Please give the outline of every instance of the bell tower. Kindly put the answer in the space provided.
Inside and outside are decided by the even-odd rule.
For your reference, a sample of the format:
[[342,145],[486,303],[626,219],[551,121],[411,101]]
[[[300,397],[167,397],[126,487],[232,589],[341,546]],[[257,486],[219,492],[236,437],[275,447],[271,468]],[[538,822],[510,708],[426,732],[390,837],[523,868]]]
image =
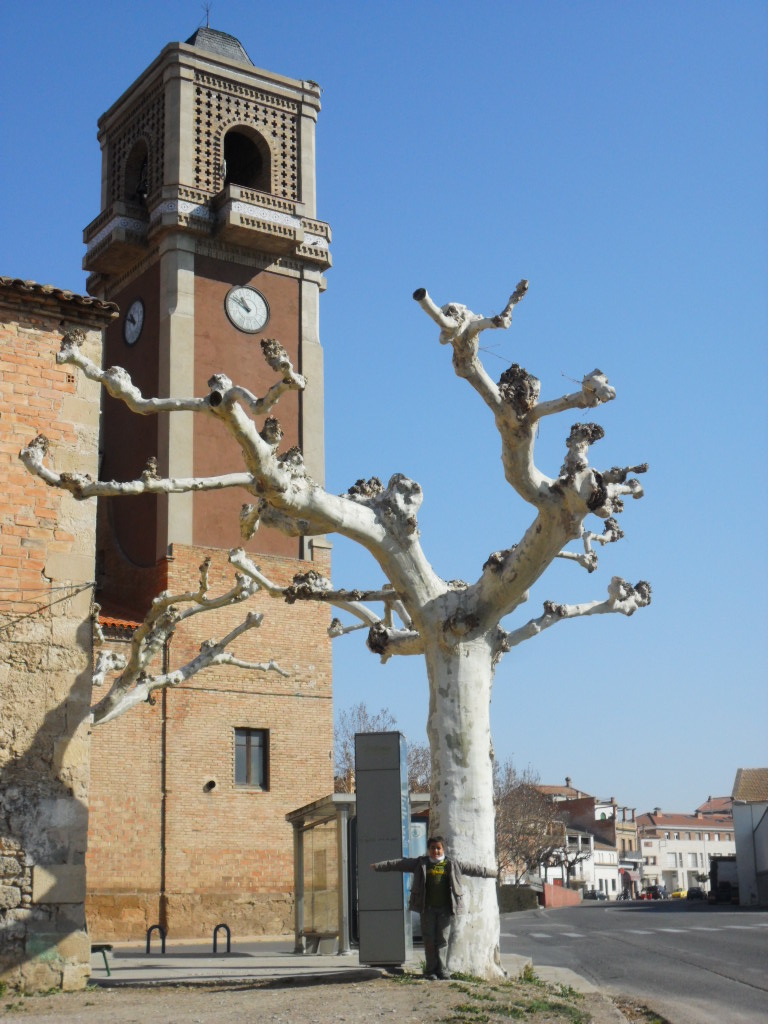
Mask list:
[[[276,381],[262,355],[260,339],[277,338],[308,383],[305,391],[283,394],[275,411],[284,432],[282,447],[300,446],[310,476],[324,479],[323,355],[319,339],[319,299],[331,261],[329,225],[315,218],[315,131],[320,92],[315,82],[291,79],[256,67],[236,38],[203,27],[184,43],[170,43],[98,121],[102,161],[101,214],[84,230],[89,293],[117,303],[121,314],[105,331],[104,365],[124,367],[145,396],[205,396],[209,377],[220,372],[260,396]],[[306,601],[296,608],[258,592],[248,600],[179,621],[151,669],[171,673],[194,661],[206,640],[226,637],[252,612],[263,613],[263,624],[238,636],[233,661],[182,679],[92,735],[86,909],[90,931],[115,940],[137,939],[158,921],[176,937],[206,937],[223,921],[237,934],[285,934],[292,929],[294,878],[291,828],[285,816],[333,790],[333,718],[330,610]],[[211,596],[226,594],[233,584],[228,549],[245,546],[279,587],[311,569],[330,576],[330,546],[320,537],[305,542],[265,528],[243,545],[239,527],[240,506],[255,499],[238,487],[201,493],[112,498],[98,503],[97,535],[100,624],[108,647],[124,655],[154,595],[197,593],[204,559]],[[234,441],[215,417],[184,412],[141,417],[104,394],[101,419],[101,479],[136,480],[153,458],[162,478],[218,477],[245,468]],[[269,659],[283,670],[258,672],[243,668]]]
[[[331,266],[329,224],[316,219],[315,136],[320,90],[316,83],[292,79],[255,67],[237,38],[209,28],[200,28],[184,43],[171,43],[98,121],[102,158],[101,213],[84,231],[89,293],[118,304],[121,316],[105,333],[105,365],[122,365],[147,397],[205,395],[209,376],[218,371],[260,395],[274,380],[261,355],[260,338],[276,337],[309,383],[305,393],[284,395],[277,410],[287,445],[300,445],[309,474],[320,482],[324,476],[323,401],[323,360],[319,337],[319,295],[325,286],[324,271]],[[102,479],[136,479],[153,456],[160,475],[181,478],[216,475],[243,469],[239,454],[218,422],[188,413],[140,417],[105,395],[102,419]],[[240,544],[238,511],[246,496],[237,489],[203,493],[112,499],[101,529],[132,566],[150,568],[166,555],[171,544],[227,548]],[[266,530],[248,544],[255,551],[297,558],[312,557],[301,542]]]

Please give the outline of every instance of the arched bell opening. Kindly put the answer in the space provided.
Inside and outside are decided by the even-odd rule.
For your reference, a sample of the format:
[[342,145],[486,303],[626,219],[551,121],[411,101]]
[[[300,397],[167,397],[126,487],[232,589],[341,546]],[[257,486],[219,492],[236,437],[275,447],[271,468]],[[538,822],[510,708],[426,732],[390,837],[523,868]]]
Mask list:
[[149,193],[149,156],[147,144],[144,139],[140,139],[133,146],[126,161],[124,177],[124,197],[127,201],[143,203]]
[[228,131],[224,138],[223,152],[224,156],[224,185],[230,184],[265,192],[271,192],[271,155],[268,145],[259,133],[254,130],[239,126]]

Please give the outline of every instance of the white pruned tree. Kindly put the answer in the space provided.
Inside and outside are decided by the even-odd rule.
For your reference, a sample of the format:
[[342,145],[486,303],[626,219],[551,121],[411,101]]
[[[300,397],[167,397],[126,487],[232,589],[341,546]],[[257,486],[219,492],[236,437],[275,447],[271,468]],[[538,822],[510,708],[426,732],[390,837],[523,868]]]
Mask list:
[[[44,464],[47,441],[39,437],[20,453],[29,470],[50,484],[70,490],[76,498],[146,493],[161,494],[239,486],[256,498],[241,511],[241,534],[248,539],[260,523],[294,537],[337,533],[367,548],[380,567],[386,582],[377,590],[341,591],[312,571],[284,589],[271,583],[241,548],[229,554],[239,574],[230,600],[241,600],[254,585],[281,599],[325,601],[349,613],[356,623],[349,627],[334,619],[332,635],[365,628],[368,647],[384,661],[396,656],[424,656],[430,689],[427,729],[432,763],[431,828],[446,837],[450,853],[460,860],[495,867],[493,760],[490,724],[491,685],[498,660],[516,645],[567,619],[606,613],[630,615],[650,602],[650,585],[612,578],[605,600],[571,605],[546,602],[541,614],[508,631],[500,624],[526,601],[529,590],[556,558],[570,558],[591,573],[597,568],[597,548],[623,536],[613,515],[623,510],[623,497],[640,498],[643,489],[633,474],[645,472],[646,465],[597,471],[588,464],[589,447],[604,435],[595,423],[579,423],[571,428],[561,469],[550,477],[535,465],[534,443],[543,418],[575,409],[591,409],[616,397],[600,369],[587,374],[575,392],[547,401],[539,401],[540,381],[515,363],[494,383],[478,357],[481,331],[509,328],[514,307],[528,290],[523,280],[499,315],[483,317],[456,303],[438,307],[423,288],[413,296],[440,329],[439,342],[452,348],[454,371],[474,388],[491,412],[500,439],[505,480],[533,508],[532,522],[518,542],[490,553],[475,582],[447,581],[437,576],[422,549],[417,521],[423,492],[416,482],[396,473],[385,487],[378,479],[360,480],[341,495],[330,494],[307,475],[299,449],[278,452],[283,431],[270,413],[284,391],[306,387],[277,341],[262,341],[265,358],[280,379],[261,399],[221,374],[212,377],[206,397],[145,398],[122,368],[100,369],[80,353],[76,331],[65,336],[57,361],[75,365],[140,415],[183,411],[220,420],[242,451],[243,472],[193,479],[160,478],[153,460],[138,480],[124,483],[97,481],[78,474],[57,474]],[[468,879],[468,911],[453,927],[449,960],[451,969],[489,978],[500,977],[498,903],[493,879]],[[153,687],[173,684],[173,679],[121,667],[115,684],[96,710],[96,722],[129,707],[134,686]],[[602,534],[594,533],[584,522],[591,514],[606,521]],[[197,669],[192,665],[177,670],[183,675]],[[575,541],[581,550],[566,549]]]

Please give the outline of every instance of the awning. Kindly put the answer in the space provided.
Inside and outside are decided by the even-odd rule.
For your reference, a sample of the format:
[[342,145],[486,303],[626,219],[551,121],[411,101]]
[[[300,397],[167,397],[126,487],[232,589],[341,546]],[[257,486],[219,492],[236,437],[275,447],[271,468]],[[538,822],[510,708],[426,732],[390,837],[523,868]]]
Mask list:
[[628,876],[631,881],[640,881],[640,872],[631,870],[623,868],[619,870],[621,875]]

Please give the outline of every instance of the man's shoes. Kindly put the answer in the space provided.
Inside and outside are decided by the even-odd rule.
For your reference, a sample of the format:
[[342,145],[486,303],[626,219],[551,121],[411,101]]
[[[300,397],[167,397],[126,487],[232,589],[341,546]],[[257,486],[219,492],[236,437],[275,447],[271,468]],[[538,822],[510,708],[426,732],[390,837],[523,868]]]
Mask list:
[[437,974],[437,980],[450,980],[452,976],[450,972],[444,971]]
[[424,976],[425,980],[431,980],[429,981],[437,980],[439,976],[434,973],[425,973]]

